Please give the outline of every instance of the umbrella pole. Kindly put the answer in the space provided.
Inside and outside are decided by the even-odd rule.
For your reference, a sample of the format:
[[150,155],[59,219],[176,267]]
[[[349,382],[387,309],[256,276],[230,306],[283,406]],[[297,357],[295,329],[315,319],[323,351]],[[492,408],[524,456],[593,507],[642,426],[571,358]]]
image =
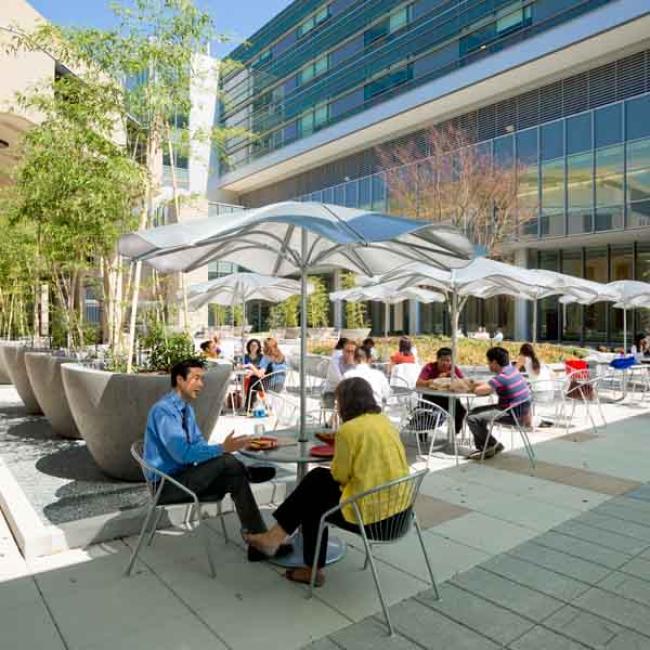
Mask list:
[[[300,280],[301,284],[300,317],[300,360],[299,371],[300,393],[300,420],[299,441],[303,442],[307,440],[306,431],[306,397],[305,374],[305,365],[307,349],[307,271],[306,267],[307,245],[307,229],[301,228],[301,271]],[[306,468],[305,464],[301,463],[298,468],[299,480],[305,474]]]
[[532,342],[536,344],[537,334],[537,330],[538,308],[538,303],[537,299],[533,299],[533,323]]
[[623,312],[623,346],[624,348],[623,353],[625,357],[627,354],[627,311],[624,305]]
[[[451,391],[451,382],[453,382],[456,376],[457,356],[457,339],[458,317],[458,295],[455,289],[451,291],[451,333],[452,355],[452,363],[450,377],[450,393]],[[454,453],[455,432],[455,422],[456,400],[453,396],[448,399],[449,412],[448,433],[448,453]],[[454,274],[452,270],[452,279]],[[455,461],[458,462],[457,456]]]
[[390,306],[388,301],[385,301],[384,305],[385,307],[385,314],[384,335],[386,339],[388,336],[389,330],[390,310]]

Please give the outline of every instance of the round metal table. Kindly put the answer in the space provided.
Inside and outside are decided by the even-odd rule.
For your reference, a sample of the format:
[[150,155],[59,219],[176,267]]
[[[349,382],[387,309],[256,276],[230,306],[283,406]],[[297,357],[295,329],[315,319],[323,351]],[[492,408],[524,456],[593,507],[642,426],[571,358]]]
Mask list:
[[[249,450],[243,449],[239,453],[258,462],[275,463],[293,463],[297,465],[299,478],[303,477],[308,463],[323,463],[330,462],[332,458],[325,458],[311,455],[310,450],[315,444],[323,444],[314,436],[318,431],[325,431],[324,427],[315,428],[311,427],[307,430],[307,441],[298,441],[299,432],[298,428],[281,429],[265,433],[280,438],[295,438],[295,444],[288,444],[266,451]],[[276,565],[288,568],[292,568],[304,566],[302,536],[299,530],[292,538],[293,551],[288,555],[278,558],[270,558],[269,561]],[[344,556],[346,549],[346,543],[336,536],[330,535],[326,555],[326,565],[336,562]]]

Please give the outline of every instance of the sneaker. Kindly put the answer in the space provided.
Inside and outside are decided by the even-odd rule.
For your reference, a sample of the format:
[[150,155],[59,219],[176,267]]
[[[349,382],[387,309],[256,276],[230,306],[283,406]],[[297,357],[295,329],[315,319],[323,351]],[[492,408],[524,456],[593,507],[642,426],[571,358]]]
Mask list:
[[467,458],[473,460],[481,460],[482,456],[486,459],[494,457],[496,454],[500,453],[505,449],[502,443],[496,443],[498,444],[486,448],[484,456],[482,450],[478,450],[470,454]]

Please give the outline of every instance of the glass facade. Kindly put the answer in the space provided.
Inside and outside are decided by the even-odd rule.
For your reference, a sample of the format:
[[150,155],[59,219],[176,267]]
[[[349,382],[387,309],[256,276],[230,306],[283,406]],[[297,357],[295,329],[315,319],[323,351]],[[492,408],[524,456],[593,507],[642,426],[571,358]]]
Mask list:
[[[221,125],[242,128],[255,136],[233,138],[226,146],[231,170],[253,159],[421,84],[446,74],[605,4],[610,0],[390,0],[359,0],[309,0],[293,4],[233,52],[231,58],[242,64],[222,80]],[[555,235],[559,226],[557,198],[552,186],[562,182],[551,162],[553,152],[560,156],[555,146],[560,136],[551,129],[544,141],[544,160],[548,161],[549,205],[545,209],[545,229]],[[597,125],[597,133],[608,129],[617,116],[602,114]],[[617,219],[618,215],[602,205],[599,223]]]

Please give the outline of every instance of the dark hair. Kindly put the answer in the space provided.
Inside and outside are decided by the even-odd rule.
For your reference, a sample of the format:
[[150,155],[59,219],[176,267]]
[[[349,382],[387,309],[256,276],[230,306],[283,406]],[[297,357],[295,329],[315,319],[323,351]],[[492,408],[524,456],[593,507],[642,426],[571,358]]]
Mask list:
[[488,361],[492,362],[496,362],[500,367],[506,367],[509,363],[509,354],[507,350],[501,347],[493,347],[488,350],[486,354]]
[[358,346],[355,352],[355,361],[358,363],[363,363],[369,361],[371,357],[369,350],[363,346]]
[[407,354],[411,354],[412,344],[408,337],[401,337],[399,341],[399,352],[405,355]]
[[365,339],[364,339],[361,346],[368,350],[373,348],[374,346],[375,348],[375,343],[373,339],[369,337]]
[[255,338],[251,338],[246,344],[246,352],[250,357],[251,353],[250,347],[253,343],[257,343],[258,349],[258,356],[262,356],[262,346],[261,342],[257,339]]
[[336,391],[336,398],[338,406],[338,410],[340,418],[344,422],[365,414],[372,413],[381,413],[381,408],[377,405],[372,388],[368,381],[360,377],[350,377],[341,381],[337,386]]
[[186,380],[190,372],[190,368],[197,368],[204,369],[205,365],[203,361],[199,359],[186,359],[174,365],[171,369],[171,385],[174,389],[177,385],[177,379],[179,376]]
[[211,343],[213,343],[213,340],[206,340],[200,344],[200,347],[203,352],[207,352]]
[[443,357],[451,357],[453,356],[452,349],[448,347],[442,347],[437,350],[436,354],[436,358],[439,359]]
[[342,350],[347,342],[348,342],[348,338],[344,337],[341,337],[337,342],[334,348],[336,350]]
[[532,368],[534,372],[539,372],[541,364],[533,348],[532,344],[528,343],[523,343],[520,349],[519,354],[523,356],[531,359],[532,364]]

